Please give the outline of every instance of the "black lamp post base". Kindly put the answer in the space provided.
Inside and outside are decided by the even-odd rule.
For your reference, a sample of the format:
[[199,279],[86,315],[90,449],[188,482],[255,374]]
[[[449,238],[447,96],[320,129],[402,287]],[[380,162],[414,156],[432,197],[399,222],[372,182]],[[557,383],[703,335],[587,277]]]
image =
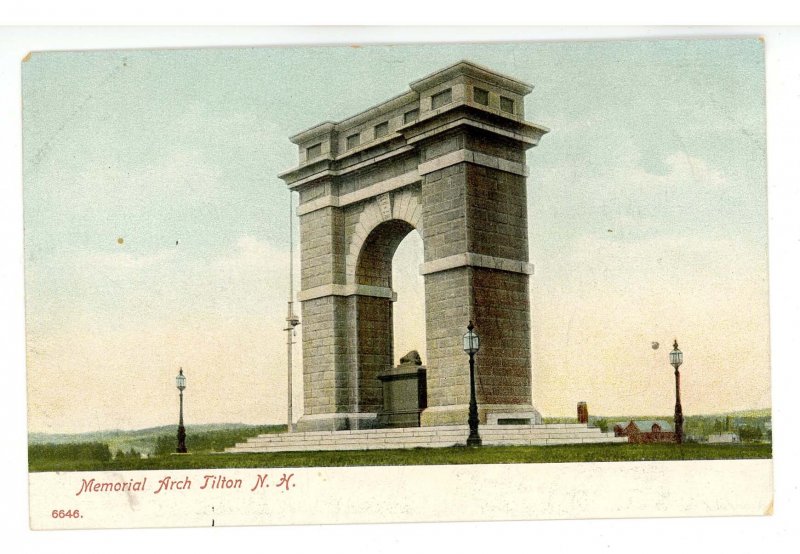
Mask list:
[[682,444],[684,436],[683,427],[684,420],[681,412],[676,411],[675,420],[675,428],[676,444]]
[[[478,432],[479,424],[479,419],[475,387],[474,352],[470,352],[470,399],[468,417],[468,423],[470,431],[467,441],[467,446],[481,446],[482,442]],[[472,329],[472,322],[467,329]]]
[[182,454],[187,452],[185,441],[186,435],[185,428],[181,425],[178,430],[178,445],[176,451],[176,453]]

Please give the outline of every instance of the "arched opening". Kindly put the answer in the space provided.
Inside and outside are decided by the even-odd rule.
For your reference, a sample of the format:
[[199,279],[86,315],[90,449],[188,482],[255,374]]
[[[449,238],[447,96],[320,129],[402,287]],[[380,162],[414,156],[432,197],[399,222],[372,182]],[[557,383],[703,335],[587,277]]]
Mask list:
[[[411,269],[405,267],[395,272],[393,262],[399,246],[410,235],[415,235],[421,251],[421,240],[412,225],[406,221],[394,219],[379,224],[370,233],[362,245],[356,266],[355,283],[363,288],[356,298],[356,334],[357,396],[355,409],[360,412],[379,413],[383,408],[383,388],[378,376],[399,362],[397,358],[407,352],[395,353],[394,290],[395,273],[406,290],[408,283],[408,275],[418,271],[418,263]],[[421,321],[407,326],[421,329],[424,343],[424,304]],[[406,265],[408,253],[401,252],[401,264]],[[408,341],[408,333],[404,330],[399,334],[403,341]],[[399,314],[400,321],[405,321],[404,314]],[[411,297],[405,302],[412,302]]]
[[419,271],[419,267],[424,261],[423,243],[419,232],[413,231],[406,236],[396,249],[392,262],[392,285],[397,297],[393,307],[394,364],[399,363],[399,358],[412,350],[418,350],[424,364],[427,358],[425,327],[425,301],[424,278]]
[[362,245],[356,268],[356,284],[392,288],[392,260],[395,252],[401,242],[415,228],[407,222],[395,219],[378,224],[370,233]]

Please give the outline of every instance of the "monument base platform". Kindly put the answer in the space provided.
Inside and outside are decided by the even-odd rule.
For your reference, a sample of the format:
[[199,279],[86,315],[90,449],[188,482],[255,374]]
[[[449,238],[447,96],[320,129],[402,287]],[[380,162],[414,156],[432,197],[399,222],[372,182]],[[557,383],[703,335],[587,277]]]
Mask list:
[[[480,424],[497,424],[506,421],[515,424],[539,425],[543,422],[541,415],[532,405],[518,404],[486,404],[477,406]],[[432,406],[423,410],[420,416],[420,423],[421,427],[435,426],[458,425],[468,420],[469,404],[460,404],[445,406]]]
[[[260,435],[225,450],[232,453],[351,450],[360,450],[449,447],[465,445],[470,430],[467,425],[438,426],[340,431],[326,431],[268,434]],[[506,425],[482,425],[479,431],[484,446],[519,445],[542,445],[628,442],[626,437],[615,437],[613,433],[604,433],[598,428],[582,424],[556,424],[534,425],[510,424]]]
[[378,413],[334,413],[330,414],[309,415],[301,417],[296,424],[296,428],[298,432],[338,431],[356,430],[373,429],[379,426]]

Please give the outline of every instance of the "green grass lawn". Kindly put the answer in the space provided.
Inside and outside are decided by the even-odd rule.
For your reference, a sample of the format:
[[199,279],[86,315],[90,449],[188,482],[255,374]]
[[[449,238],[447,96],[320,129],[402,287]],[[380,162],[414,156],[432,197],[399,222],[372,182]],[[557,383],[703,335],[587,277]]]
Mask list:
[[771,444],[617,444],[560,445],[552,446],[490,446],[474,448],[460,447],[421,449],[318,452],[298,452],[235,454],[200,452],[178,455],[155,456],[147,459],[124,459],[104,461],[47,460],[30,461],[30,472],[55,471],[101,471],[124,470],[242,468],[422,465],[517,463],[546,463],[695,460],[772,458]]

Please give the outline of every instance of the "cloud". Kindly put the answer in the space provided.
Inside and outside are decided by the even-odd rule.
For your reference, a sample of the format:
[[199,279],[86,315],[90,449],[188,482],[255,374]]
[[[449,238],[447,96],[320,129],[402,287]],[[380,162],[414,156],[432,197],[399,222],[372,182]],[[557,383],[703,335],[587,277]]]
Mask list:
[[177,255],[176,249],[164,249],[151,254],[137,254],[126,252],[112,252],[92,253],[83,257],[83,263],[76,261],[76,265],[82,265],[86,268],[90,268],[94,272],[101,272],[109,276],[116,276],[126,278],[133,272],[147,270],[155,266],[161,266]]
[[561,163],[538,169],[533,177],[529,204],[531,213],[529,229],[533,256],[552,258],[571,248],[572,243],[584,236],[612,234],[617,240],[638,240],[666,235],[687,236],[696,239],[735,237],[736,240],[766,248],[766,211],[765,190],[760,183],[743,181],[740,173],[726,171],[703,158],[678,150],[661,159],[662,166],[658,171],[646,168],[634,149],[625,148],[615,163],[602,169],[581,167],[580,163]]
[[38,332],[56,326],[84,325],[134,328],[151,324],[156,321],[180,321],[190,318],[246,317],[256,314],[268,318],[275,306],[283,304],[287,295],[288,283],[288,256],[285,250],[248,235],[238,238],[230,248],[210,256],[192,244],[175,244],[150,252],[137,252],[133,249],[57,256],[27,263],[26,282],[28,293],[29,328]]
[[[192,423],[230,421],[257,423],[280,421],[285,413],[286,336],[283,332],[288,273],[288,252],[247,234],[238,238],[230,249],[208,259],[193,257],[175,247],[147,254],[121,253],[92,253],[74,259],[58,276],[69,290],[59,289],[60,304],[52,312],[40,309],[48,306],[35,301],[28,313],[28,355],[29,389],[34,408],[29,415],[31,430],[70,431],[116,427],[137,427],[171,422],[174,414],[171,381],[180,365],[190,374],[191,396],[188,400]],[[302,365],[296,360],[295,395],[298,407],[302,396]]]
[[676,336],[693,364],[687,367],[686,405],[690,414],[770,405],[769,332],[766,217],[763,183],[745,181],[735,168],[723,168],[704,157],[677,150],[665,155],[655,167],[648,166],[634,143],[624,140],[611,147],[616,156],[614,164],[583,166],[574,160],[538,169],[531,195],[530,242],[536,273],[531,279],[533,314],[534,396],[544,413],[571,415],[578,400],[589,401],[595,414],[670,413],[671,374],[661,354],[649,348],[653,340],[669,345]]
[[676,336],[692,362],[685,393],[691,414],[769,406],[770,396],[768,283],[765,252],[735,239],[715,239],[669,236],[627,241],[600,235],[582,237],[564,256],[541,263],[532,281],[534,368],[534,391],[549,391],[535,396],[546,413],[571,413],[577,400],[588,400],[601,414],[670,413],[670,373],[662,352],[650,349],[653,340],[669,345]]

